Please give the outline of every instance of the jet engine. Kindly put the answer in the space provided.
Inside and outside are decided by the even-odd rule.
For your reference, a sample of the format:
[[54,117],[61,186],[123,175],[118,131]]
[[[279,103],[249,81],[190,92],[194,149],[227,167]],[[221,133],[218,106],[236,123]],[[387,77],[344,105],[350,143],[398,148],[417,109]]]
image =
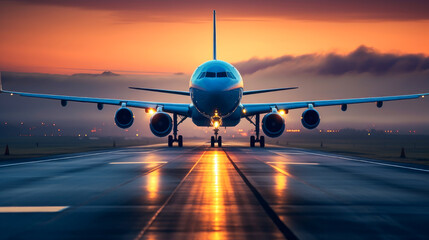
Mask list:
[[134,117],[133,112],[128,108],[124,107],[120,107],[122,108],[118,109],[115,115],[115,122],[117,126],[124,129],[128,128],[133,125]]
[[150,128],[152,132],[155,136],[162,137],[164,137],[171,133],[172,127],[172,119],[169,114],[168,114],[164,112],[157,112],[151,117],[150,122]]
[[285,122],[284,118],[278,113],[276,112],[272,112],[265,115],[262,120],[262,127],[263,131],[267,136],[272,137],[272,138],[281,136],[284,131],[285,127]]
[[302,113],[301,120],[303,126],[308,129],[312,129],[316,128],[319,124],[320,122],[320,118],[319,114],[315,109],[311,108],[309,108]]

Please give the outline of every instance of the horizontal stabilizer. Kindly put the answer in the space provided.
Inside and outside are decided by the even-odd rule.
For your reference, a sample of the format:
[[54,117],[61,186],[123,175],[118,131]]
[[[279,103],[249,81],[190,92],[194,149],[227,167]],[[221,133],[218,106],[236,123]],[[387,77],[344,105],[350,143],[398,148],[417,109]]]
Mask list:
[[167,90],[163,89],[158,89],[146,88],[130,87],[128,88],[132,89],[139,90],[149,91],[165,93],[172,94],[181,95],[190,96],[190,93],[186,91]]
[[247,95],[263,93],[279,91],[288,90],[296,89],[299,87],[291,87],[289,88],[282,88],[266,89],[259,90],[245,91],[244,90],[243,95]]

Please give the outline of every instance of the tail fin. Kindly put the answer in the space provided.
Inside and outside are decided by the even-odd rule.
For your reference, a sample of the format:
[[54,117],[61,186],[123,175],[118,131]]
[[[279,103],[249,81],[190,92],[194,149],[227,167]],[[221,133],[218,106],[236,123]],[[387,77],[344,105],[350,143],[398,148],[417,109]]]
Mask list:
[[216,60],[216,12],[217,11],[213,10],[213,60]]
[[3,91],[2,86],[1,75],[1,71],[0,73],[0,93]]

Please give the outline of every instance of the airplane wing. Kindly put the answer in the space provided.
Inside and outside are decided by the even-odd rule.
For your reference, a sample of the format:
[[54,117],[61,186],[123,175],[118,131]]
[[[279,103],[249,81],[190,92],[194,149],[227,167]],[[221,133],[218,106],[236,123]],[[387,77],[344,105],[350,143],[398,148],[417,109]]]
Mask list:
[[190,96],[190,93],[186,91],[167,90],[163,89],[158,89],[146,88],[132,87],[128,87],[131,89],[140,90],[149,91],[165,93],[180,95]]
[[301,108],[307,108],[311,105],[314,107],[330,106],[339,105],[343,105],[375,102],[381,106],[384,101],[391,101],[411,99],[424,98],[424,96],[429,95],[429,93],[422,93],[418,94],[404,95],[391,96],[379,97],[357,98],[347,99],[325,100],[308,101],[292,102],[270,103],[244,104],[242,105],[246,111],[245,116],[249,116],[262,113],[266,113],[270,112],[272,108],[276,108],[279,110],[287,110]]
[[299,88],[297,87],[290,87],[288,88],[281,88],[267,89],[257,90],[245,91],[244,90],[243,95],[249,95],[263,93],[279,91],[290,90]]
[[82,102],[102,104],[115,105],[139,108],[148,109],[156,109],[161,106],[164,112],[175,113],[185,116],[189,116],[189,112],[190,104],[182,103],[171,103],[153,102],[137,101],[133,100],[115,99],[96,98],[72,96],[56,95],[43,94],[20,92],[3,90],[0,77],[0,93],[4,93],[14,95],[18,95],[26,97],[40,98],[47,99],[61,100],[61,103],[67,103],[67,101]]

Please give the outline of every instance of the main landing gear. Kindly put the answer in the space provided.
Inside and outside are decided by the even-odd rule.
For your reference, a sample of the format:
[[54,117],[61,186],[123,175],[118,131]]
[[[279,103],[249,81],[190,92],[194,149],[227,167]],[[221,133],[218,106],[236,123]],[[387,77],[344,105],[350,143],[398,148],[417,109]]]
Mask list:
[[211,147],[215,147],[215,143],[219,144],[218,145],[218,147],[222,147],[222,137],[220,136],[218,136],[219,128],[215,128],[214,131],[214,135],[216,136],[211,136]]
[[183,147],[183,137],[182,135],[178,135],[177,137],[178,129],[178,125],[179,125],[187,118],[186,116],[182,117],[180,121],[178,123],[178,117],[176,113],[174,113],[173,116],[173,135],[169,135],[168,138],[168,147],[172,147],[174,142],[176,142],[178,143],[178,147]]
[[265,138],[264,136],[260,136],[260,114],[256,114],[255,117],[255,122],[252,121],[252,118],[254,117],[250,117],[246,116],[246,119],[255,126],[255,130],[256,136],[251,136],[250,139],[250,147],[255,147],[255,143],[258,142],[259,142],[261,148],[264,148],[265,146]]

